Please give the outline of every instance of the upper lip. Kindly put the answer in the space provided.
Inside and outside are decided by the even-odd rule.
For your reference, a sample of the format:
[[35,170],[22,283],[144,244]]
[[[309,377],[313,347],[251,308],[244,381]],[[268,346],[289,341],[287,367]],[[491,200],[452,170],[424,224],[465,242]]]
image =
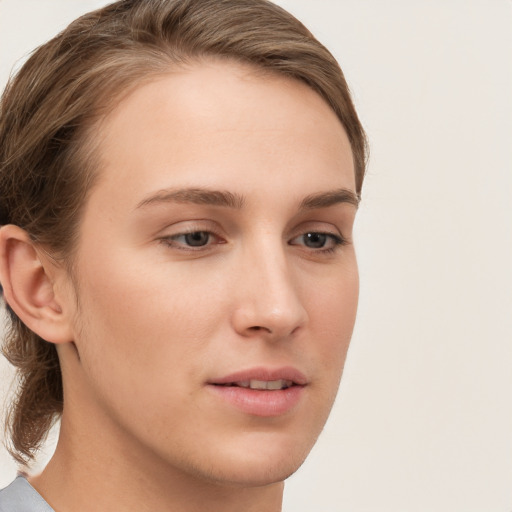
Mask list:
[[306,385],[308,381],[305,375],[297,369],[290,366],[275,368],[263,367],[257,367],[245,370],[237,371],[221,377],[213,379],[208,382],[210,384],[227,384],[245,381],[257,380],[260,381],[275,381],[280,380],[291,381],[296,385]]

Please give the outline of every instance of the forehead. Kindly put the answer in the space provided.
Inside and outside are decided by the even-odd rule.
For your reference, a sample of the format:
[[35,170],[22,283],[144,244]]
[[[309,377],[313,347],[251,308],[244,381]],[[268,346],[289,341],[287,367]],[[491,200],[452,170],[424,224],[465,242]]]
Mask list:
[[199,179],[204,186],[217,186],[217,181],[236,180],[233,185],[250,188],[271,187],[277,171],[288,174],[290,179],[297,179],[297,167],[310,170],[306,175],[311,184],[321,188],[323,178],[331,179],[333,174],[343,181],[340,186],[355,188],[351,148],[343,127],[334,112],[321,97],[306,85],[296,80],[273,74],[263,74],[252,66],[223,61],[210,61],[177,69],[137,88],[126,97],[100,123],[96,134],[99,141],[100,179],[116,187],[122,182],[134,192],[144,189],[150,183],[155,188],[169,186],[170,182],[186,181],[183,185],[196,185],[188,181]]

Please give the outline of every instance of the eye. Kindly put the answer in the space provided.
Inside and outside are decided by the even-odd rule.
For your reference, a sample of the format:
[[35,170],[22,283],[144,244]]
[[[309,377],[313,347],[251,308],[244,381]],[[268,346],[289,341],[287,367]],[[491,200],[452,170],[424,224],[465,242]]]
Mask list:
[[210,240],[211,234],[206,231],[195,231],[195,232],[179,235],[173,239],[181,241],[186,245],[193,247],[201,247],[207,245]]
[[328,235],[324,233],[307,233],[304,235],[302,235],[304,245],[310,248],[316,248],[314,249],[324,248],[324,247],[328,241]]
[[183,250],[198,250],[216,244],[224,243],[222,239],[210,231],[202,230],[195,231],[191,231],[183,233],[180,233],[162,238],[161,241],[171,247]]
[[309,249],[324,251],[334,251],[337,247],[345,244],[344,239],[340,236],[331,233],[319,232],[308,232],[302,234],[299,236],[294,238],[290,241],[290,245],[301,245]]

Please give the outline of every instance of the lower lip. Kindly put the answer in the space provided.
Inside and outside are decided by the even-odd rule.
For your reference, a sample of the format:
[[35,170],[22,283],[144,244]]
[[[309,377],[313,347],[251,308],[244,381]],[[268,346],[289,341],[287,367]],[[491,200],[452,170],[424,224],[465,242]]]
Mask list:
[[297,385],[281,390],[255,390],[247,388],[232,386],[208,385],[208,388],[214,393],[230,404],[247,414],[263,417],[274,417],[283,415],[292,410],[299,402],[305,387]]

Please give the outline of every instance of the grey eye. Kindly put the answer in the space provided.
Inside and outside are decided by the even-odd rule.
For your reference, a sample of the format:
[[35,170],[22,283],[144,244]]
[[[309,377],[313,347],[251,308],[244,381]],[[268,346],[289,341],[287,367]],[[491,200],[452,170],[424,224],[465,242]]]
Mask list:
[[210,240],[210,233],[206,231],[197,231],[195,232],[189,233],[182,235],[184,241],[188,246],[195,247],[199,247],[207,245]]
[[328,235],[324,233],[313,232],[311,233],[302,234],[304,246],[315,249],[323,248],[327,244]]
[[296,237],[289,242],[291,245],[302,246],[313,251],[322,252],[335,250],[339,246],[344,245],[345,241],[341,236],[326,232],[315,232],[313,231],[304,233]]

